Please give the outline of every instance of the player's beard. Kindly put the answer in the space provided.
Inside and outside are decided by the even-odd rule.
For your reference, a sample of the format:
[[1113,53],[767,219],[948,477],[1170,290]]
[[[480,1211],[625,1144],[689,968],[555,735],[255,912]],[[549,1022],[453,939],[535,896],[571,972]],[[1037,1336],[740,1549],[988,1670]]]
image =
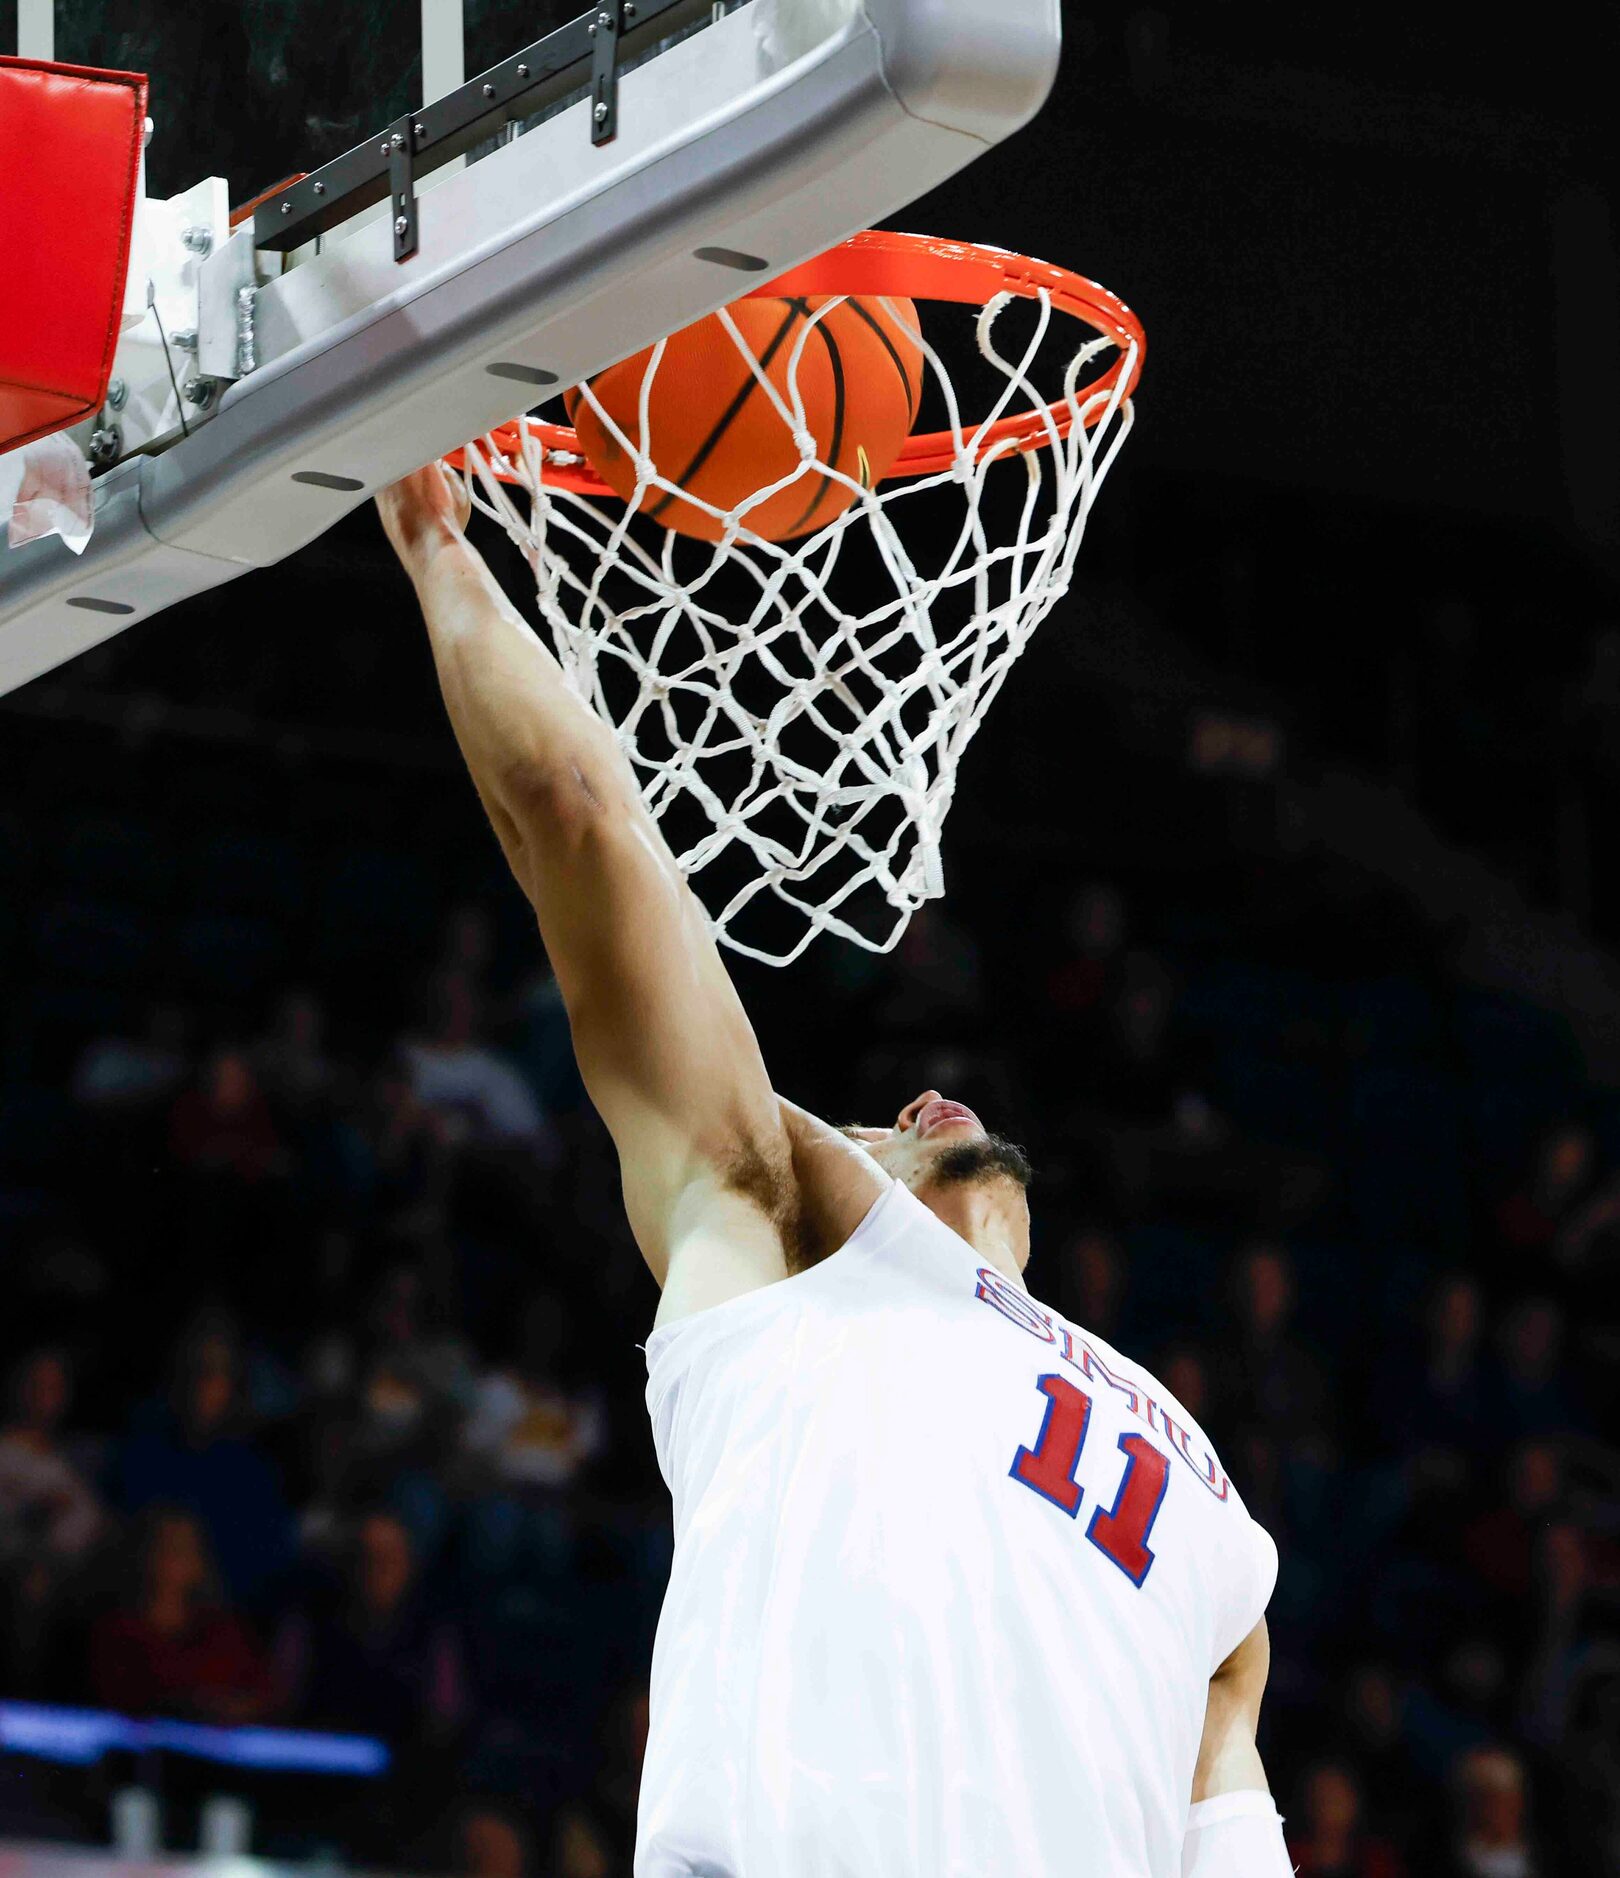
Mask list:
[[983,1183],[999,1178],[1011,1178],[1022,1189],[1028,1189],[1032,1179],[1032,1169],[1023,1148],[1006,1139],[990,1133],[978,1138],[945,1147],[933,1164],[929,1174],[934,1181],[951,1184]]

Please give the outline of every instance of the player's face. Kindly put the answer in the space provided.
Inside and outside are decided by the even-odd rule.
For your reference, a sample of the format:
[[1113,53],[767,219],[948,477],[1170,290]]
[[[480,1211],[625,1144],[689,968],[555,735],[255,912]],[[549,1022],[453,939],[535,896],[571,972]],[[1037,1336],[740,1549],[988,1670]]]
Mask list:
[[945,1097],[931,1088],[907,1102],[891,1125],[875,1127],[852,1126],[845,1131],[861,1142],[889,1173],[903,1177],[937,1154],[947,1141],[958,1141],[986,1134],[982,1121],[965,1105]]
[[886,1171],[920,1194],[929,1186],[967,1179],[1005,1175],[1026,1186],[1030,1174],[1021,1150],[989,1132],[974,1110],[929,1088],[907,1103],[888,1127],[851,1126],[843,1131],[859,1142]]
[[929,1088],[906,1104],[890,1127],[849,1126],[843,1130],[892,1176],[899,1179],[944,1223],[981,1250],[1009,1276],[1019,1280],[1029,1257],[1029,1217],[1026,1193],[1032,1173],[1021,1147],[989,1132],[970,1108]]

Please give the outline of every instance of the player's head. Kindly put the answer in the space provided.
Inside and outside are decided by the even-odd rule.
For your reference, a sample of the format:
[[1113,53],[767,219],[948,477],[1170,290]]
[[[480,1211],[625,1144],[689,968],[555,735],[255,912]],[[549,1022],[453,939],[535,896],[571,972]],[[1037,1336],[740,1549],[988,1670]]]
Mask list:
[[1027,1260],[1029,1243],[1026,1193],[1032,1170],[1021,1147],[988,1131],[974,1111],[930,1088],[906,1103],[890,1126],[868,1127],[851,1124],[842,1131],[860,1144],[892,1176],[899,1179],[948,1225],[974,1239],[978,1234],[966,1230],[966,1223],[987,1205],[1007,1215],[1019,1270]]

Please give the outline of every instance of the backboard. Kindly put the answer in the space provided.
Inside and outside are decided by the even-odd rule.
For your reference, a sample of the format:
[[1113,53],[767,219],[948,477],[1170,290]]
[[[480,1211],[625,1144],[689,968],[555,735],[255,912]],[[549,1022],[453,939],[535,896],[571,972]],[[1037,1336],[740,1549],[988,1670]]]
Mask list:
[[[130,327],[113,372],[121,407],[89,421],[80,440],[94,461],[94,535],[80,558],[49,538],[0,555],[0,691],[9,690],[155,611],[297,550],[388,481],[499,423],[902,207],[1016,129],[1040,107],[1055,72],[1060,29],[1054,0],[605,0],[416,110],[406,108],[233,223],[225,182],[213,177],[143,209],[130,280],[150,315]],[[150,168],[164,122],[185,108],[153,86]]]

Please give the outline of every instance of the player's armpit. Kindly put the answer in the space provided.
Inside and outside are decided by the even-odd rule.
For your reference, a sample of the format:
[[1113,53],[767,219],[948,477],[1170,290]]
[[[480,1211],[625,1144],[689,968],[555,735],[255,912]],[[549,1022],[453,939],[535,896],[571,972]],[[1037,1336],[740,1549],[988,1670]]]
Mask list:
[[795,1207],[792,1154],[754,1033],[716,949],[706,919],[626,774],[585,805],[554,803],[545,788],[515,802],[522,853],[518,878],[531,899],[566,1008],[579,1072],[618,1149],[628,1216],[645,1259],[662,1286],[676,1247],[724,1217],[735,1235],[739,1204],[760,1220],[772,1253],[791,1231]]
[[798,1204],[797,1240],[790,1248],[790,1268],[813,1264],[837,1250],[849,1239],[876,1201],[888,1191],[892,1180],[863,1148],[842,1132],[784,1098],[777,1099],[791,1153]]

